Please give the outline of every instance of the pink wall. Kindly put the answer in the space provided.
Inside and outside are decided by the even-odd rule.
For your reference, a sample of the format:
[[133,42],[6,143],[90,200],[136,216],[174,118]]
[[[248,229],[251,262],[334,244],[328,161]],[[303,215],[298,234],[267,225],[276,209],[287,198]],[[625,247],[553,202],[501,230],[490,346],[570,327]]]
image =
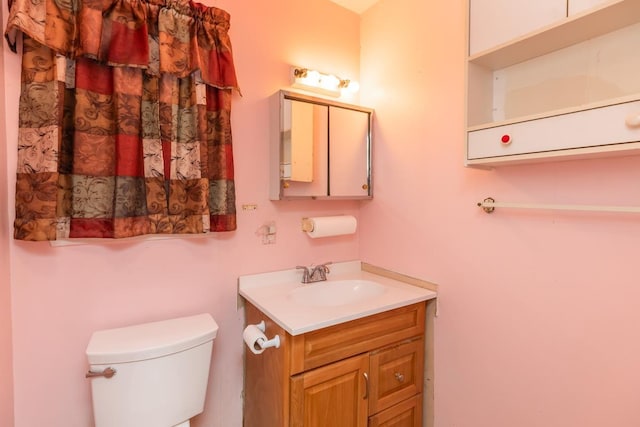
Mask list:
[[[235,0],[219,0],[211,3],[230,12],[236,63],[243,97],[235,97],[232,115],[238,210],[238,231],[207,238],[101,244],[52,248],[47,244],[16,242],[7,237],[7,220],[2,222],[2,244],[11,254],[13,313],[13,349],[15,384],[15,427],[85,427],[91,424],[90,387],[84,376],[86,369],[85,349],[91,333],[96,330],[202,312],[210,312],[220,327],[214,346],[213,363],[205,413],[194,422],[194,426],[233,427],[241,425],[242,356],[243,313],[236,306],[238,275],[286,268],[331,260],[349,260],[358,258],[358,238],[351,236],[312,241],[300,231],[300,217],[311,215],[358,214],[359,202],[272,202],[268,200],[269,97],[289,83],[289,65],[305,65],[347,76],[359,76],[359,17],[325,0],[292,0],[240,2]],[[16,149],[19,58],[4,49],[6,92],[8,156],[2,167],[9,175],[9,210],[12,216]],[[276,245],[263,245],[256,232],[261,225],[275,220],[278,232]],[[0,325],[8,324],[6,285],[0,295]],[[242,204],[258,204],[256,211],[242,211]],[[7,364],[3,350],[0,369]],[[0,338],[5,351],[9,339]],[[1,267],[3,285],[8,279]],[[11,425],[0,418],[0,425]],[[3,393],[6,377],[2,374]],[[0,188],[6,187],[3,177]]]
[[638,327],[640,320],[637,260],[640,225],[638,215],[500,210],[489,216],[474,205],[487,196],[510,202],[640,205],[640,157],[617,158],[510,167],[489,171],[464,169],[464,1],[383,0],[362,17],[362,102],[376,108],[375,199],[361,208],[361,259],[439,283],[439,316],[436,321],[436,369],[435,394],[437,427],[639,426],[640,414],[637,407],[640,384]]
[[[4,373],[0,382],[0,426],[13,426],[13,389],[11,324],[11,293],[9,251],[9,222],[8,218],[9,212],[7,193],[7,168],[5,162],[0,162],[0,372]],[[6,158],[6,139],[4,134],[0,133],[0,158]],[[0,104],[0,128],[5,129],[5,109],[4,104]],[[4,99],[4,80],[0,80],[0,99]],[[4,62],[0,54],[0,75],[3,75]],[[0,21],[3,16],[2,10],[0,10]]]
[[[206,413],[193,424],[197,426],[241,426],[242,341],[243,314],[235,308],[237,275],[291,267],[301,263],[361,258],[369,262],[439,283],[439,316],[436,322],[436,427],[613,425],[623,427],[640,425],[636,404],[640,382],[638,333],[640,292],[634,268],[640,224],[634,215],[499,211],[487,216],[474,203],[490,195],[500,200],[548,203],[639,204],[640,157],[541,164],[484,171],[463,168],[464,122],[464,1],[383,0],[362,19],[322,0],[280,0],[276,2],[220,0],[212,3],[232,13],[232,36],[243,97],[235,97],[233,114],[238,196],[238,231],[206,239],[153,241],[56,248],[12,241],[8,238],[14,184],[18,58],[4,49],[8,154],[0,176],[0,370],[11,364],[9,325],[13,311],[13,338],[15,426],[87,427],[91,417],[89,385],[83,377],[86,366],[84,351],[92,330],[209,311],[221,326],[215,346]],[[376,108],[375,199],[370,202],[268,202],[267,171],[269,120],[268,97],[287,84],[288,64],[306,65],[350,77],[360,74],[363,103]],[[300,216],[351,213],[360,217],[360,236],[311,241],[299,231]],[[0,387],[0,425],[10,425],[11,389],[4,375]],[[277,244],[264,246],[255,232],[263,223],[274,220],[278,226]],[[241,211],[241,205],[257,203],[257,211]]]

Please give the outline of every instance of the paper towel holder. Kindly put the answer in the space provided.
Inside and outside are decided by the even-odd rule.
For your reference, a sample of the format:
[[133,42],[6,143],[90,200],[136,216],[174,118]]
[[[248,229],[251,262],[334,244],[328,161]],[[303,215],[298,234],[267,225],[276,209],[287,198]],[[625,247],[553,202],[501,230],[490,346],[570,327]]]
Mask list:
[[312,232],[314,229],[314,225],[313,221],[309,218],[307,217],[303,217],[301,221],[301,228],[303,232]]
[[[266,341],[258,341],[258,345],[263,349],[269,348],[273,347],[278,348],[280,347],[280,339],[279,335],[276,334],[273,338]],[[255,326],[263,332],[267,331],[266,330],[266,328],[265,321],[263,320]]]
[[302,217],[301,227],[302,231],[307,233],[308,236],[312,238],[338,236],[355,233],[357,228],[357,219],[352,215],[334,215],[336,216],[313,217]]

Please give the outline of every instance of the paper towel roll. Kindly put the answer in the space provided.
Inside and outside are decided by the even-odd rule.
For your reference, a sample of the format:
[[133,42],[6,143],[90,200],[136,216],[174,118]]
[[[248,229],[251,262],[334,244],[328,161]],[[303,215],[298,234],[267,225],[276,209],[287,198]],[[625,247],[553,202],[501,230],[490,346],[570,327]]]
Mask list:
[[354,216],[346,215],[339,216],[315,217],[305,219],[307,223],[312,225],[311,230],[307,230],[307,234],[312,238],[335,236],[350,234],[355,233],[357,228],[357,221]]
[[248,325],[243,332],[243,339],[248,348],[255,354],[260,354],[264,352],[264,349],[261,344],[266,342],[267,338],[265,334],[255,325]]

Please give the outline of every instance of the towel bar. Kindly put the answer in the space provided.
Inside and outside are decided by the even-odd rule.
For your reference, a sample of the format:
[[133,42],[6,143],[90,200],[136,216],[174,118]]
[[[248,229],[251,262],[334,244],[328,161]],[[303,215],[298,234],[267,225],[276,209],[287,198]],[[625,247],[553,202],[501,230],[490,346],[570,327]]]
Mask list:
[[640,207],[628,206],[609,206],[587,205],[548,204],[533,204],[519,203],[497,202],[493,198],[489,197],[480,202],[477,203],[477,206],[482,208],[486,213],[492,213],[497,208],[537,209],[548,210],[566,210],[581,211],[604,212],[629,213],[640,213]]

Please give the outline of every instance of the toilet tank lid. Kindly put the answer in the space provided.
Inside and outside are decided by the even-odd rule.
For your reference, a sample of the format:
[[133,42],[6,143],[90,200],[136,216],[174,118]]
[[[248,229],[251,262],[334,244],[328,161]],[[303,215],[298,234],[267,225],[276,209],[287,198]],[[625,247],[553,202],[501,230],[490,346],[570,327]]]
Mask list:
[[212,317],[207,313],[198,315],[142,324],[114,329],[97,331],[93,333],[86,350],[89,365],[110,364],[132,362],[160,357],[186,350],[213,340],[217,335],[218,326]]

